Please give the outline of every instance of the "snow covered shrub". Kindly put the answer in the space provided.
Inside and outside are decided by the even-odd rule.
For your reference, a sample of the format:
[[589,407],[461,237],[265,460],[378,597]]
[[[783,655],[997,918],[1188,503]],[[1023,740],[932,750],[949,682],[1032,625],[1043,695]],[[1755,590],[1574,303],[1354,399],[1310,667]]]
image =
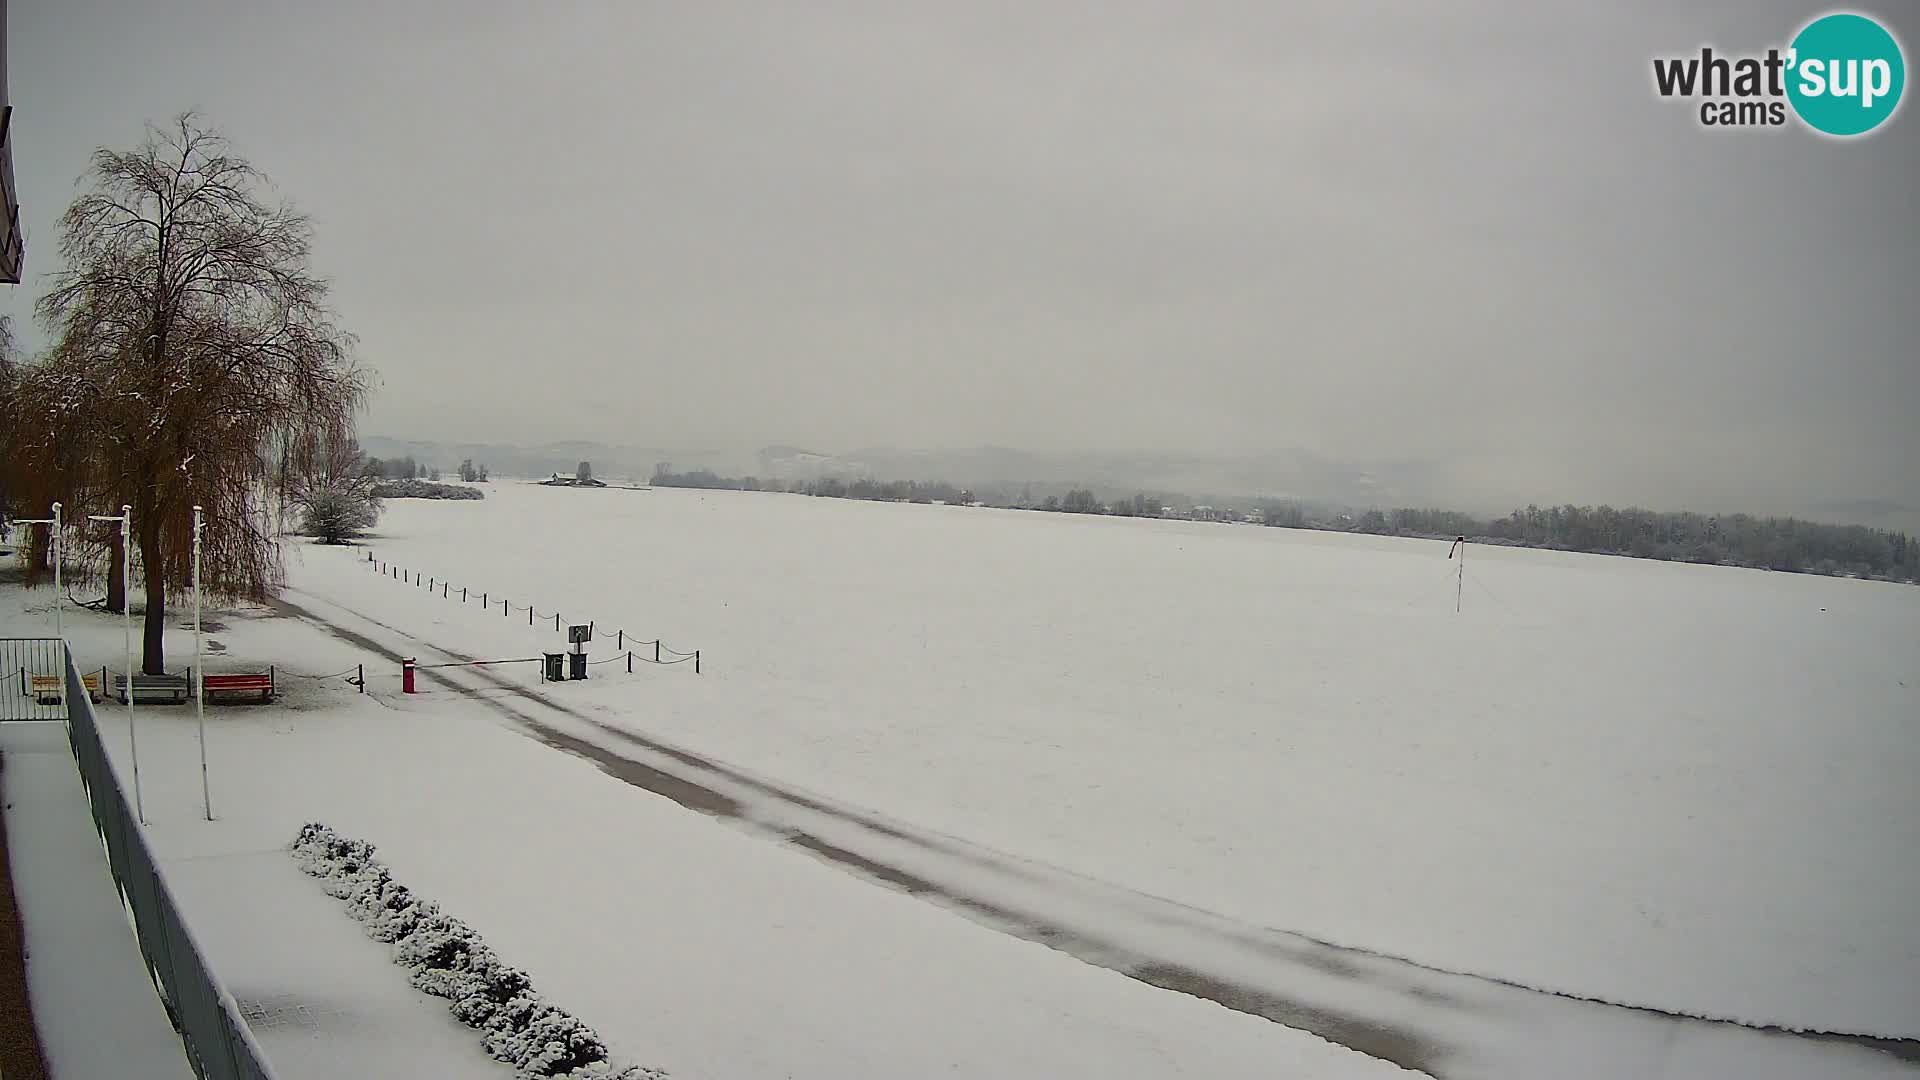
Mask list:
[[604,1042],[580,1020],[552,1006],[541,1006],[535,1009],[527,1024],[519,1029],[490,1031],[482,1042],[494,1058],[514,1064],[525,1075],[537,1077],[563,1077],[580,1068],[605,1061],[607,1054]]
[[303,499],[302,532],[327,544],[345,544],[357,539],[377,522],[381,509],[379,500],[366,491],[328,490],[307,495]]
[[607,1047],[598,1034],[577,1018],[541,1000],[525,971],[505,964],[471,927],[416,896],[374,857],[373,845],[343,836],[319,822],[303,826],[290,849],[303,871],[321,880],[326,893],[346,902],[347,911],[364,925],[370,937],[392,944],[394,961],[409,970],[409,982],[423,992],[449,1000],[451,1013],[460,1021],[484,1032],[483,1045],[490,1055],[514,1066],[520,1077],[566,1080],[665,1080],[665,1072],[641,1066],[616,1067],[607,1060]]
[[[534,1002],[530,978],[524,971],[496,961],[482,972],[465,994],[454,1000],[452,1011],[462,1022],[477,1028],[493,1029],[496,1018],[502,1018],[502,1027],[510,1024],[523,1007],[525,1015],[530,1015]],[[519,1022],[522,1027],[526,1021],[523,1015]],[[521,1001],[526,1003],[524,1007],[517,1006]]]

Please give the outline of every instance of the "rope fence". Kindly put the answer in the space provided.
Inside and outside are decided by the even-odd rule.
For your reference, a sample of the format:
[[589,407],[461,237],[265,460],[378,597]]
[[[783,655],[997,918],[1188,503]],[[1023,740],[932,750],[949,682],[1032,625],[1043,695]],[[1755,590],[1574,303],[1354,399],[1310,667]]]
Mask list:
[[[283,676],[320,683],[335,679],[344,679],[346,685],[355,687],[360,694],[366,693],[366,677],[363,662],[337,672],[318,674],[292,671],[278,665],[269,665],[267,674],[274,684]],[[107,693],[110,688],[119,687],[124,691],[126,673],[115,670],[108,664],[97,669],[100,676],[101,693]],[[192,683],[193,670],[189,666],[177,673],[167,672],[162,677]],[[139,689],[138,680],[143,677],[152,678],[144,673],[136,673],[135,688]],[[209,672],[209,677],[223,673]],[[83,674],[92,675],[92,670]]]
[[[614,639],[615,655],[588,664],[597,665],[625,658],[630,672],[634,663],[670,666],[691,661],[697,674],[701,672],[701,650],[683,651],[665,646],[662,638],[643,639],[620,628],[600,632],[595,621],[588,621],[591,635],[600,640],[609,635]],[[456,587],[463,604],[477,601],[484,610],[490,610],[493,603],[490,590],[477,590],[469,586],[454,586],[449,580],[408,568],[397,566],[379,558],[369,549],[365,565],[382,576],[437,593],[444,599],[451,599]],[[526,612],[529,627],[541,625],[550,617],[557,633],[566,625],[563,615],[555,610],[541,614],[532,604],[516,604],[504,597],[499,600],[502,618],[511,618],[517,612]],[[652,658],[632,651],[633,646],[652,648]],[[422,668],[459,665],[417,665]],[[510,663],[523,661],[487,661],[487,663]]]

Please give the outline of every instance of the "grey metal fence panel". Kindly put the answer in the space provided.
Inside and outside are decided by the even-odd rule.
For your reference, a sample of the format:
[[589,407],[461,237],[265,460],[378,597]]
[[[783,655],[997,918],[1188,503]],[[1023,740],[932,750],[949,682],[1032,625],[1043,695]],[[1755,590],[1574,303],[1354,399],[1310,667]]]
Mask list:
[[60,642],[54,639],[0,638],[0,721],[29,720],[56,720],[65,718],[64,652]]
[[187,1058],[201,1080],[276,1080],[274,1072],[241,1014],[238,1003],[210,969],[204,951],[183,918],[112,769],[87,692],[62,642],[51,643],[64,670],[67,705],[63,707],[70,741],[118,889],[132,913],[137,938],[156,985],[183,1040]]

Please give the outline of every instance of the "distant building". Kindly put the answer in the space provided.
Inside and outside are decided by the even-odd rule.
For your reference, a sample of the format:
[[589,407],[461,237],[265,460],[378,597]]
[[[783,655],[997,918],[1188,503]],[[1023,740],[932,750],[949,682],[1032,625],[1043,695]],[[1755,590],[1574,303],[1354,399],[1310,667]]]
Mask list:
[[580,487],[603,488],[608,487],[606,483],[590,476],[585,478],[573,477],[563,477],[554,472],[549,480],[540,482],[541,486]]

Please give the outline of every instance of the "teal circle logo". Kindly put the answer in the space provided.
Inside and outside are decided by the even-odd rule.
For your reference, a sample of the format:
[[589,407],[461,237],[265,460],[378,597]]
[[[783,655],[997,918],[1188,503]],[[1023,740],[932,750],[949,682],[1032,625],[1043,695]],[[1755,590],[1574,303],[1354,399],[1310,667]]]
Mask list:
[[1798,117],[1815,130],[1831,136],[1848,137],[1870,132],[1892,116],[1901,101],[1905,81],[1904,58],[1897,39],[1876,20],[1853,13],[1836,13],[1819,17],[1800,30],[1789,46],[1787,95]]

